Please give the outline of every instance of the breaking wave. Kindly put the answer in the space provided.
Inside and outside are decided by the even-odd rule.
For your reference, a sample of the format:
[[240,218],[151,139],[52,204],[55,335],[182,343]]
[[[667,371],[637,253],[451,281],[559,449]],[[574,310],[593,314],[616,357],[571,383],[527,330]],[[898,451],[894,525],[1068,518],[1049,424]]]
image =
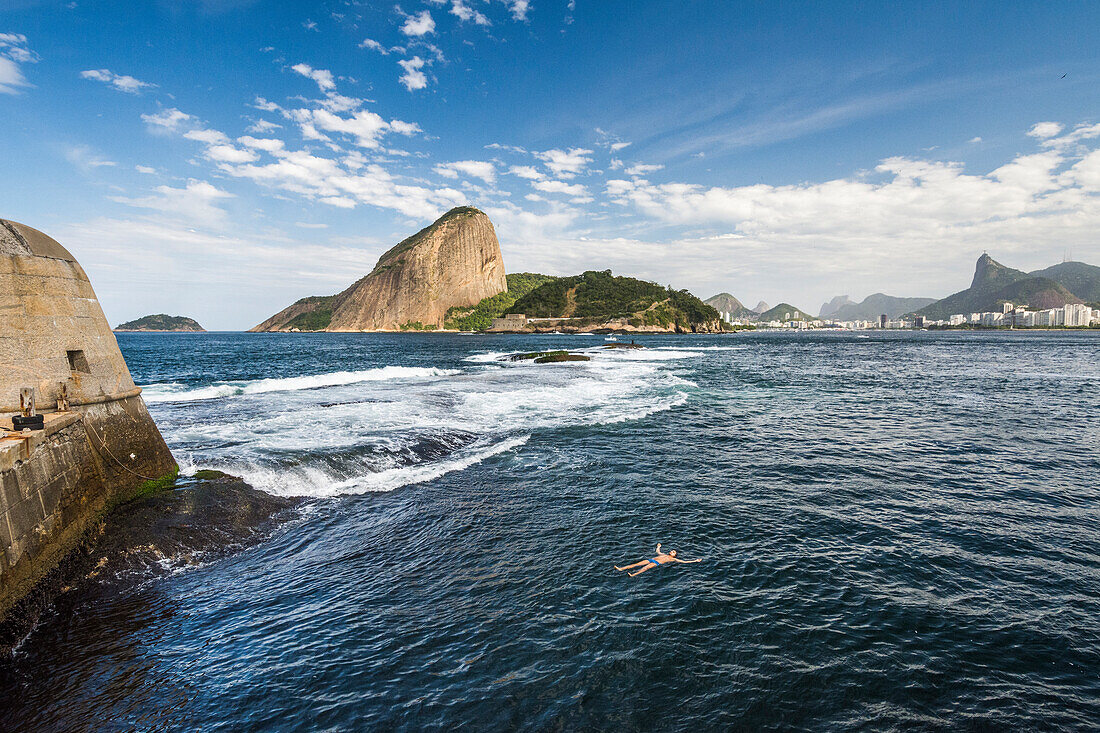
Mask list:
[[195,401],[264,393],[303,390],[346,385],[364,382],[454,375],[458,370],[417,367],[388,366],[362,371],[345,371],[309,376],[282,378],[272,378],[250,381],[227,381],[193,389],[177,382],[144,386],[142,395],[147,403]]

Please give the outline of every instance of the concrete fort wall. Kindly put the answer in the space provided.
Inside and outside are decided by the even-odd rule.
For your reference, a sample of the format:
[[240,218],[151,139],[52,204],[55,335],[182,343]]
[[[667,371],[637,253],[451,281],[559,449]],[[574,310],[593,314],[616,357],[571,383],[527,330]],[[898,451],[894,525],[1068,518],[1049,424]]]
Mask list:
[[[0,427],[10,429],[12,415],[18,413],[20,388],[34,387],[39,411],[45,415],[45,429],[20,433],[6,432],[0,443],[0,619],[76,546],[99,517],[113,506],[161,484],[177,470],[175,462],[145,407],[83,269],[59,243],[29,227],[0,219]],[[67,409],[58,409],[58,398],[68,400]]]

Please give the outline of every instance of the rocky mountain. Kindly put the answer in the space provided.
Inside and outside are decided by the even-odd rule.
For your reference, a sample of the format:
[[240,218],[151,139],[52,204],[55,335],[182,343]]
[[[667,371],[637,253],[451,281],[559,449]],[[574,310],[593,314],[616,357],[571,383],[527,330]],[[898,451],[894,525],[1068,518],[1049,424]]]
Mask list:
[[181,316],[170,316],[166,314],[152,314],[115,326],[115,331],[132,332],[205,332],[200,324],[193,319]]
[[823,304],[819,312],[819,317],[823,318],[831,316],[837,312],[842,307],[850,304],[854,304],[847,294],[842,296],[836,296],[829,301]]
[[[893,319],[936,302],[934,298],[906,298],[891,296],[880,293],[876,293],[869,296],[859,303],[849,301],[842,304],[827,317],[832,320],[843,321],[876,320],[883,314]],[[834,298],[832,302],[838,300]]]
[[755,318],[756,313],[743,305],[737,298],[730,294],[724,292],[711,297],[702,302],[714,308],[721,313],[728,313],[733,318]]
[[1069,303],[1092,302],[1100,293],[1100,268],[1077,262],[1069,262],[1029,273],[1007,267],[995,261],[986,253],[977,260],[974,277],[969,288],[919,309],[916,313],[932,319],[946,319],[953,314],[965,314],[998,310],[1004,302],[1040,309],[1056,308]]
[[302,299],[250,330],[257,331],[320,330],[329,331],[432,330],[443,327],[449,308],[476,307],[484,299],[506,291],[507,285],[502,256],[494,228],[487,215],[474,207],[459,207],[449,211],[429,226],[401,242],[382,255],[371,272],[336,296],[318,296]]
[[762,313],[770,309],[770,307],[765,301],[761,300],[755,307],[750,310],[758,314]]
[[530,327],[535,330],[599,330],[673,332],[716,332],[722,330],[718,312],[685,290],[676,290],[634,278],[614,276],[610,270],[586,272],[580,275],[555,278],[537,287],[515,303],[509,312],[522,313],[531,318],[556,319]]
[[758,316],[759,322],[802,320],[809,321],[816,320],[814,317],[787,303],[782,303],[770,309],[765,311]]

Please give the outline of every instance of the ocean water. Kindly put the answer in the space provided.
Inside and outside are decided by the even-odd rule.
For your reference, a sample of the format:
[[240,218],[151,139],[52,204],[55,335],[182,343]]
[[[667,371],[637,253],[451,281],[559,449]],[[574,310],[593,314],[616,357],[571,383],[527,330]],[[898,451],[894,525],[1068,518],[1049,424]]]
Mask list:
[[[599,336],[120,334],[119,343],[155,419],[186,474],[212,467],[242,478],[265,495],[295,501],[274,526],[224,552],[164,557],[159,570],[102,580],[111,590],[70,599],[42,621],[0,670],[4,730],[670,730],[867,729],[1096,730],[1100,723],[1100,333],[755,333],[639,338],[645,350],[606,352]],[[662,567],[630,579],[612,566],[651,556],[658,542],[702,563]],[[506,353],[551,348],[589,349],[591,362],[545,365],[499,361]]]

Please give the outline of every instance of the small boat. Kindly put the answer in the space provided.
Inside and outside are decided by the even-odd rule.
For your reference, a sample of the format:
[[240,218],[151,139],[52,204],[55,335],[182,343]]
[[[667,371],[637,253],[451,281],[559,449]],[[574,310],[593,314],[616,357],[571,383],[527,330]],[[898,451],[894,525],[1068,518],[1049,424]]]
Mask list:
[[607,341],[614,342],[619,340],[614,336],[606,336],[604,340]]

